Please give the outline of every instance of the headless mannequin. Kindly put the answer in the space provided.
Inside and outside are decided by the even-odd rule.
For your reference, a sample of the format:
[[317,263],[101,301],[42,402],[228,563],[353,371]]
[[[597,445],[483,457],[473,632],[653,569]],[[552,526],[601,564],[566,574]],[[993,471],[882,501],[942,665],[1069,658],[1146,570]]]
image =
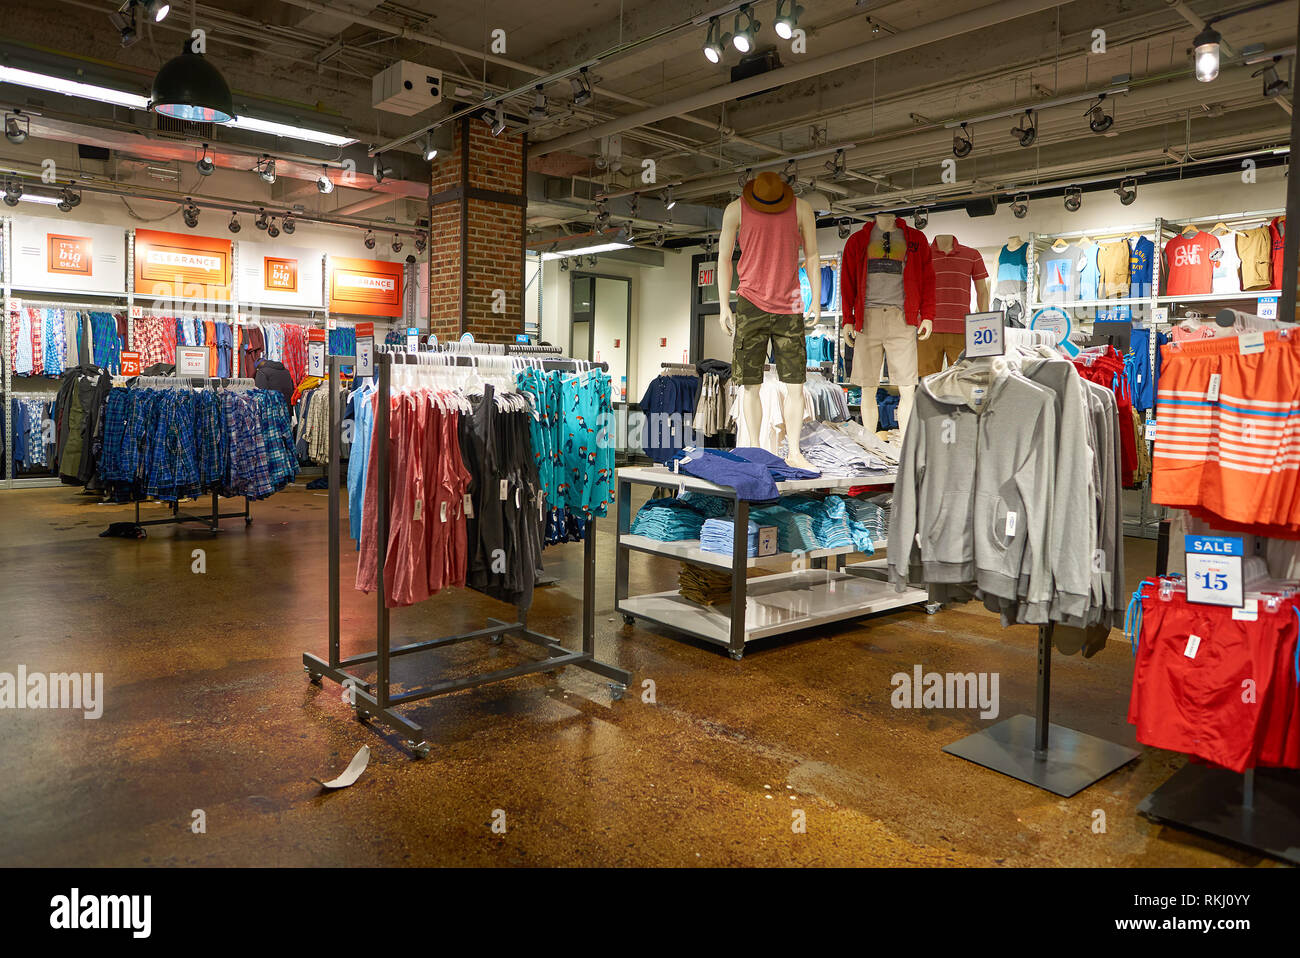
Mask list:
[[[734,266],[732,258],[740,225],[742,199],[736,199],[725,208],[720,236],[716,276],[720,307],[719,321],[725,334],[730,338],[735,332],[735,321],[729,295]],[[811,288],[813,317],[819,323],[821,310],[821,273],[817,242],[815,214],[807,202],[796,197],[794,201],[804,256],[803,261]],[[799,383],[783,383],[785,394],[782,409],[789,452],[785,459],[791,466],[817,471],[800,452],[800,443],[804,413],[803,385]],[[759,386],[743,386],[741,390],[745,429],[736,437],[739,447],[757,447],[762,420],[762,410]],[[744,215],[765,215],[751,210]],[[778,454],[778,449],[767,449],[771,453]]]
[[[976,312],[986,312],[989,308],[991,284],[988,278],[973,281],[976,295]],[[956,242],[956,237],[948,234],[937,235],[935,241],[937,246],[945,253],[951,252]],[[1012,240],[1019,240],[1019,237],[1013,237]],[[1017,243],[1017,247],[1023,243]]]
[[1024,241],[1019,235],[1013,235],[1006,240],[1005,247],[1009,252],[1014,252],[1024,245]]

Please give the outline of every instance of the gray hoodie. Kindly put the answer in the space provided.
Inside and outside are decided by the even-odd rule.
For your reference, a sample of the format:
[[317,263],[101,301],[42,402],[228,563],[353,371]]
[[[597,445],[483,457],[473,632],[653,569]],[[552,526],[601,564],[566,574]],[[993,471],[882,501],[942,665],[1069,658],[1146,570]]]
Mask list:
[[[1008,371],[994,376],[992,365],[975,364],[932,376],[919,386],[904,441],[891,516],[887,562],[891,580],[901,592],[911,581],[954,584],[974,583],[982,592],[1009,600],[1024,599],[1028,624],[1047,623],[1054,594],[1048,551],[1051,505],[1054,501],[1057,437],[1056,394]],[[1027,586],[1021,590],[1022,564],[1028,572]]]

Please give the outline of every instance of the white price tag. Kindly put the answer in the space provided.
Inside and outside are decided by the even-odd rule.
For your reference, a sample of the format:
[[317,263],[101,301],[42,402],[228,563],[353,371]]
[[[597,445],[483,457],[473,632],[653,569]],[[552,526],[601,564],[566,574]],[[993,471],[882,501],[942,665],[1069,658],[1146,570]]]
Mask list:
[[6,311],[11,314],[20,312],[22,308],[22,300],[18,298],[11,298],[6,301]]
[[1005,321],[1003,311],[968,314],[966,318],[965,335],[965,354],[967,358],[978,358],[1004,355],[1005,351]]
[[143,319],[143,307],[140,305],[132,305],[130,309],[130,319]]
[[1153,324],[1160,324],[1168,322],[1169,312],[1169,307],[1157,307],[1152,310],[1152,320]]
[[1014,538],[1017,524],[1017,513],[1013,511],[1009,511],[1006,516],[1005,534],[1007,538]]
[[500,490],[499,495],[500,501],[506,501],[508,498],[508,480],[500,480]]
[[1243,621],[1258,621],[1258,599],[1247,599],[1242,608],[1232,610],[1232,619]]
[[1257,306],[1257,313],[1261,318],[1273,320],[1277,320],[1279,297],[1270,296],[1268,297],[1260,297]]
[[1244,333],[1238,336],[1238,343],[1240,355],[1248,355],[1263,352],[1265,347],[1264,332],[1258,332]]
[[440,521],[444,523],[448,521],[448,502],[444,501],[440,505]]
[[466,518],[473,518],[474,514],[473,503],[471,494],[465,493],[463,497],[463,511]]
[[1157,421],[1155,417],[1146,420],[1145,427],[1145,439],[1148,441],[1155,441],[1157,437]]
[[1190,634],[1187,641],[1183,655],[1189,658],[1194,659],[1197,653],[1201,639],[1198,635]]
[[422,506],[423,502],[422,499],[417,498],[414,503],[413,521],[420,521],[422,514]]
[[374,344],[373,337],[357,337],[356,354],[357,361],[355,375],[359,377],[374,377]]
[[1185,539],[1187,602],[1241,608],[1244,604],[1242,565],[1244,550],[1241,537],[1187,535]]
[[418,328],[412,327],[407,328],[406,343],[406,351],[409,353],[414,353],[418,351],[419,343],[419,333]]
[[206,377],[208,373],[208,350],[203,347],[178,347],[176,351],[177,360],[176,371],[177,376],[195,376]]
[[308,374],[314,377],[323,378],[325,374],[325,366],[326,344],[322,342],[310,342],[308,348]]
[[1209,384],[1206,395],[1206,399],[1211,402],[1217,401],[1219,397],[1221,375],[1217,373],[1210,375]]

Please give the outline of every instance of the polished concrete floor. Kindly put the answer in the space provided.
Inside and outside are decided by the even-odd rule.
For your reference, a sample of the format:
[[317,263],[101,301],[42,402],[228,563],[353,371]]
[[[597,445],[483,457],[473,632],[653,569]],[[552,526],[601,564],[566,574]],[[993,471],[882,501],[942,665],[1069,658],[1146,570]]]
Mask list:
[[[430,728],[431,755],[418,762],[354,719],[335,685],[311,686],[300,665],[303,650],[325,653],[328,603],[325,494],[299,486],[253,506],[254,524],[228,520],[217,538],[197,530],[159,526],[143,542],[96,537],[111,521],[130,518],[126,507],[100,505],[65,488],[0,492],[0,672],[103,672],[106,689],[102,719],[51,710],[0,711],[0,865],[882,865],[886,866],[1259,865],[1257,856],[1141,819],[1135,805],[1184,763],[1180,756],[1154,751],[1072,798],[1063,799],[940,752],[942,747],[986,724],[970,711],[904,711],[891,708],[891,674],[913,670],[999,672],[1002,715],[1033,711],[1036,636],[1029,627],[1005,631],[984,611],[960,607],[930,616],[915,608],[763,643],[736,663],[718,649],[625,625],[612,611],[614,545],[608,520],[599,531],[597,622],[599,656],[634,672],[634,689],[615,703],[605,681],[580,670],[528,677],[414,705],[409,713]],[[1128,645],[1117,632],[1096,659],[1054,657],[1053,721],[1120,742],[1135,743],[1125,719],[1132,668]],[[472,592],[451,591],[393,615],[394,642],[474,628],[511,610]],[[576,643],[581,597],[581,545],[546,552],[559,584],[539,591],[531,623],[539,630]],[[514,663],[532,652],[477,642],[400,661],[394,678],[413,685],[434,670],[455,674]],[[348,587],[343,597],[345,653],[373,647],[373,601]],[[676,564],[639,554],[632,559],[633,593],[674,587]],[[324,793],[314,781],[338,775],[361,745],[372,747],[372,764],[353,788]],[[1129,542],[1133,579],[1154,566],[1150,542]],[[204,550],[206,573],[195,573],[195,550]],[[653,681],[654,702],[644,701],[644,681]],[[344,535],[344,570],[354,566]],[[791,829],[800,811],[807,831]]]

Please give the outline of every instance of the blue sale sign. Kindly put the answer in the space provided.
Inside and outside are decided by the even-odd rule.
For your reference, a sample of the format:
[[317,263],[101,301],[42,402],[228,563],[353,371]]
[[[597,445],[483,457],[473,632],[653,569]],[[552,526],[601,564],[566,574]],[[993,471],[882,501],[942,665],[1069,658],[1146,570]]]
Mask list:
[[1242,567],[1244,552],[1243,538],[1236,537],[1188,535],[1185,538],[1185,551],[1187,582],[1187,597],[1189,602],[1241,608],[1244,604]]
[[1185,535],[1185,552],[1209,555],[1236,556],[1244,556],[1243,538],[1237,537]]

